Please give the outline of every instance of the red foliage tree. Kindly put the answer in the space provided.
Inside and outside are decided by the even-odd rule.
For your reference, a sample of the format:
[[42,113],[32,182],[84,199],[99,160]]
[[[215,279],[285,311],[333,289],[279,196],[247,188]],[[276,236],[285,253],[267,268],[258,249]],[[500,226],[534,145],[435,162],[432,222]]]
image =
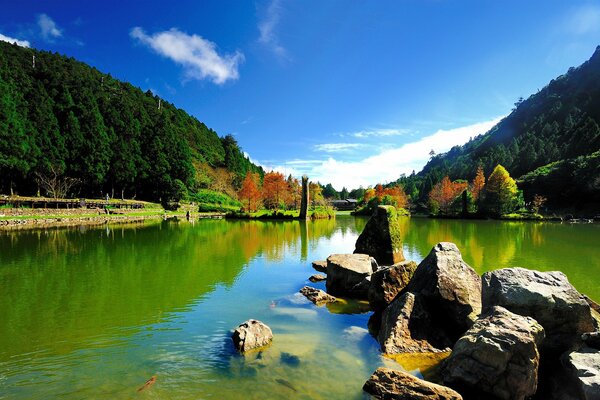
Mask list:
[[238,197],[242,202],[245,206],[244,208],[248,211],[256,211],[260,203],[261,198],[261,194],[259,188],[259,179],[258,174],[249,172],[246,175],[241,187],[238,193]]
[[289,194],[288,189],[288,185],[283,174],[273,171],[265,174],[263,181],[262,197],[266,207],[272,209],[277,209],[280,205],[285,203]]

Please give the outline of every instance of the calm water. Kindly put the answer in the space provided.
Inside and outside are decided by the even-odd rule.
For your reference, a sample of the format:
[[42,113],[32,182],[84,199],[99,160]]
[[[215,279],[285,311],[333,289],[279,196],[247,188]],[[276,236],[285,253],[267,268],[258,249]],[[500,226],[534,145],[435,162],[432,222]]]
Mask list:
[[[309,262],[337,252],[352,252],[355,240],[367,220],[341,216],[336,221],[298,222],[219,221],[210,220],[187,223],[158,223],[141,226],[0,233],[0,399],[152,398],[156,399],[245,398],[361,399],[363,383],[378,365],[399,365],[380,356],[376,341],[365,331],[369,315],[360,304],[318,308],[295,294],[313,272]],[[437,241],[453,241],[459,246],[466,261],[479,272],[510,266],[522,266],[544,270],[563,270],[578,289],[600,301],[600,226],[535,223],[443,221],[413,218],[403,220],[406,259],[422,260]],[[250,317],[264,321],[274,330],[275,340],[266,351],[243,357],[232,351],[229,331]],[[157,382],[144,392],[136,392],[153,375]],[[403,365],[411,371],[416,366],[412,363]]]

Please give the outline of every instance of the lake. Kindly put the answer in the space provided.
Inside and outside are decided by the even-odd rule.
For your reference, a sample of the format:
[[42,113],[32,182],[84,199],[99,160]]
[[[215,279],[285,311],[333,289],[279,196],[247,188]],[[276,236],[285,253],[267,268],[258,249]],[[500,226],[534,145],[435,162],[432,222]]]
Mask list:
[[[334,221],[298,222],[200,220],[193,223],[162,222],[96,228],[58,229],[0,233],[0,399],[92,398],[215,399],[362,399],[362,385],[378,366],[401,367],[393,361],[381,357],[378,345],[366,330],[369,313],[361,302],[317,307],[296,293],[305,283],[323,289],[324,283],[310,284],[307,279],[313,272],[311,261],[325,258],[332,253],[353,252],[355,240],[367,221],[363,218],[340,216]],[[546,271],[562,270],[580,291],[600,301],[600,225],[521,222],[434,220],[422,218],[403,218],[402,225],[405,258],[421,261],[437,241],[456,242],[466,262],[479,273],[508,266],[522,266]],[[229,331],[250,317],[264,321],[274,330],[274,342],[264,351],[240,357],[232,348]],[[141,392],[136,391],[154,375],[157,383]],[[408,361],[403,367],[413,371],[417,366]]]

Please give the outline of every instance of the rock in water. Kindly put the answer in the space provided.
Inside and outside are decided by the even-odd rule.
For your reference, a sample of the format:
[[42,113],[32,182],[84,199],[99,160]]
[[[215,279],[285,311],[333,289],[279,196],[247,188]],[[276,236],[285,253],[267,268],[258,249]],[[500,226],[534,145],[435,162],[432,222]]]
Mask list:
[[368,298],[371,308],[376,311],[380,311],[387,307],[398,294],[402,290],[407,286],[418,265],[413,261],[404,261],[388,267],[382,268],[374,272],[371,278],[371,283],[368,294]]
[[474,394],[476,398],[487,398],[484,394],[493,395],[499,399],[514,400],[523,399],[536,393],[539,362],[538,346],[544,338],[544,328],[533,319],[515,314],[501,307],[495,307],[486,315],[482,315],[455,345],[450,356],[443,365],[442,374],[444,383],[466,394]]
[[433,352],[448,351],[452,343],[443,333],[444,332],[434,326],[430,316],[419,297],[412,293],[408,292],[403,294],[392,302],[383,312],[381,323],[377,339],[381,346],[382,352],[389,354],[420,352]]
[[321,272],[326,272],[327,270],[327,261],[325,260],[317,260],[319,261],[314,261],[312,262],[312,266],[316,271]]
[[322,274],[314,274],[309,277],[309,279],[312,283],[322,281],[327,279],[326,275]]
[[376,264],[372,263],[371,257],[365,254],[334,254],[327,258],[327,279],[326,284],[327,292],[336,296],[345,296],[359,298],[367,298],[371,274],[377,269]]
[[482,299],[484,308],[499,305],[515,313],[533,318],[541,324],[545,330],[546,338],[542,344],[542,350],[547,350],[558,353],[576,348],[581,342],[581,334],[595,330],[594,323],[589,305],[583,297],[569,282],[566,276],[561,272],[542,272],[521,268],[508,268],[484,273],[483,278]]
[[565,354],[562,358],[565,366],[573,381],[575,381],[579,392],[579,398],[587,400],[596,400],[600,399],[600,351],[584,347],[578,351]]
[[441,242],[434,246],[430,253],[418,266],[406,290],[422,296],[432,317],[446,330],[452,340],[456,340],[470,327],[481,312],[481,278],[472,268],[463,261],[460,252],[455,244],[447,242]]
[[316,305],[321,305],[327,303],[336,302],[337,300],[335,297],[328,294],[322,290],[314,288],[308,286],[304,286],[299,292],[305,296],[312,302]]
[[364,385],[363,390],[378,399],[411,400],[463,400],[460,394],[449,388],[422,380],[408,373],[387,368],[378,368]]
[[232,335],[232,338],[235,348],[242,353],[269,344],[273,338],[272,330],[266,325],[260,321],[251,319],[237,326]]
[[600,349],[600,331],[585,333],[582,335],[582,339],[585,344],[591,348]]
[[368,254],[376,259],[379,264],[386,265],[391,265],[404,260],[400,227],[396,210],[393,206],[378,206],[374,214],[369,220],[357,240],[354,253]]

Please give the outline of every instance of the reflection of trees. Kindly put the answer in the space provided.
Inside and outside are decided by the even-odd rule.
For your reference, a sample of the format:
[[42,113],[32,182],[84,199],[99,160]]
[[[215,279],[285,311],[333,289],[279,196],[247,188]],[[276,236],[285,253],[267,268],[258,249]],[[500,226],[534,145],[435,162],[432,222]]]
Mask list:
[[[166,313],[181,310],[211,291],[218,285],[231,285],[253,257],[262,256],[271,261],[281,261],[287,252],[300,253],[300,226],[298,221],[278,222],[277,221],[198,221],[194,226],[184,223],[160,223],[149,226],[124,226],[83,230],[70,229],[0,233],[0,308],[3,314],[0,323],[0,360],[5,357],[43,348],[59,354],[73,350],[82,342],[117,328],[130,328],[160,321]],[[317,235],[325,234],[336,226],[309,223],[310,229]]]

